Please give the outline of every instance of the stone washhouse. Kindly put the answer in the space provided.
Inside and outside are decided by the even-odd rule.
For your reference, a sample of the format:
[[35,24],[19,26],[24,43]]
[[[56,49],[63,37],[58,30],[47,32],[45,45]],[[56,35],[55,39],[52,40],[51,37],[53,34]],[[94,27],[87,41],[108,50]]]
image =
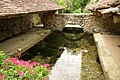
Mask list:
[[[61,7],[54,3],[47,0],[0,0],[0,50],[5,51],[6,55],[13,56],[17,56],[17,53],[22,53],[24,52],[42,40],[47,36],[53,32],[51,31],[62,31],[67,23],[68,25],[69,23],[70,22],[79,25],[82,27],[85,33],[90,33],[94,34],[94,39],[96,43],[99,57],[106,80],[120,80],[120,0],[100,0],[95,4],[88,6],[88,10],[89,10],[93,13],[85,14],[56,14],[54,13],[58,10],[64,9]],[[42,25],[36,25],[38,24],[44,24]]]
[[[51,27],[50,24],[53,23],[55,12],[55,11],[60,10],[63,8],[54,3],[49,1],[49,0],[15,0],[0,0],[0,50],[5,52],[7,56],[8,55],[13,56],[17,56],[17,53],[22,53],[24,52],[36,44],[52,32],[53,31],[46,29]],[[34,25],[37,24],[38,21],[35,21],[34,17],[35,18],[37,19],[40,18],[35,16],[41,16],[41,20],[40,22],[44,24],[43,28],[41,28],[37,26]]]

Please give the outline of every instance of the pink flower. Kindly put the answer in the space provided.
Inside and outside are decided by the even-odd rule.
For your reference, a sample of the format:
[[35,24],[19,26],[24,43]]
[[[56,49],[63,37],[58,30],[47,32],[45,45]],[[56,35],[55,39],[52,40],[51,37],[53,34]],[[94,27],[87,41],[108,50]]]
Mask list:
[[31,65],[35,66],[40,64],[37,62],[31,62]]
[[26,65],[26,61],[22,60],[20,60],[19,65],[24,65],[25,66]]
[[6,63],[7,63],[11,60],[7,59],[3,61],[5,62]]
[[24,77],[25,73],[23,72],[21,72],[20,75],[22,78]]
[[49,80],[47,78],[43,78],[42,80]]
[[31,68],[34,66],[32,65],[31,65],[28,61],[26,64],[26,67]]
[[30,74],[33,74],[34,72],[34,70],[32,70],[31,69]]
[[23,55],[20,53],[19,52],[18,57],[21,57]]
[[6,66],[7,71],[9,69],[11,68],[8,66]]
[[50,67],[50,64],[45,64],[42,66],[46,67]]
[[18,69],[17,71],[16,69],[16,73],[19,73]]
[[19,62],[18,57],[14,57],[16,58],[12,58],[12,62],[17,65],[18,65]]
[[13,61],[18,60],[18,57],[14,57],[16,58],[12,58]]
[[32,68],[33,66],[34,65],[30,64],[31,63],[23,60],[20,60],[19,64],[17,65],[26,66],[28,68]]
[[6,80],[3,78],[5,78],[3,74],[0,74],[0,80]]

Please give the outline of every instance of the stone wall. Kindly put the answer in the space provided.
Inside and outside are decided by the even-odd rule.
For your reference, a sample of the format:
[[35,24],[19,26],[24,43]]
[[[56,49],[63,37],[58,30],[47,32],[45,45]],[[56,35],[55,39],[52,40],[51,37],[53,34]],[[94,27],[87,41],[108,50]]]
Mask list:
[[42,21],[45,29],[50,29],[54,30],[54,26],[55,18],[55,11],[47,11],[49,12],[44,12],[42,18],[43,16]]
[[[114,23],[113,18],[111,17],[103,18],[103,16],[96,16],[92,14],[55,14],[55,11],[48,11],[50,12],[45,12],[42,14],[41,21],[43,22],[44,28],[48,28],[53,30],[56,31],[62,31],[64,29],[65,25],[69,23],[76,24],[77,24],[83,27],[83,29],[85,32],[94,33],[100,32],[101,33],[105,33],[120,34],[120,23]],[[32,28],[34,24],[33,23],[33,15],[26,15],[28,16],[14,17],[15,18],[0,19],[0,42],[20,33],[24,32]]]
[[32,16],[30,15],[26,16],[16,17],[12,18],[0,19],[0,42],[7,39],[11,37],[13,37],[13,36],[26,31],[32,28],[33,27]]
[[92,14],[56,14],[55,17],[55,22],[54,26],[56,30],[62,31],[65,25],[69,23],[69,22],[74,24],[78,24],[78,25],[82,26],[85,32],[94,33],[101,32],[99,33],[112,34],[120,34],[120,23],[114,23],[113,18],[111,17],[103,18],[102,14],[101,16],[97,16]]
[[120,23],[114,23],[114,21],[112,17],[103,18],[103,16],[100,16],[90,15],[85,17],[85,21],[83,22],[84,26],[84,30],[90,32],[90,33],[94,33],[99,32],[107,34],[120,34]]

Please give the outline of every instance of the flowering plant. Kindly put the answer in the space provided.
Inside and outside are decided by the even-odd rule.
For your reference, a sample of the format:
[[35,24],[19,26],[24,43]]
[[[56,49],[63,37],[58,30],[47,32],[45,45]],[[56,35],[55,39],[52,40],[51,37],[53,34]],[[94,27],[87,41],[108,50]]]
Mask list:
[[2,79],[3,80],[47,80],[50,68],[50,65],[48,64],[39,65],[41,64],[37,62],[32,62],[21,60],[18,59],[18,57],[10,58],[12,57],[7,58],[3,52],[0,52],[0,80]]

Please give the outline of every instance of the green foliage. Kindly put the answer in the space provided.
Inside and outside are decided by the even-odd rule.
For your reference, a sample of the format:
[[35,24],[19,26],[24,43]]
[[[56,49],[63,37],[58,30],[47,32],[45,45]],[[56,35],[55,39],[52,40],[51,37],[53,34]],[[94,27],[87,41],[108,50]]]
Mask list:
[[70,6],[69,2],[66,1],[68,0],[59,0],[58,4],[62,6],[63,8],[64,6],[64,10],[58,12],[63,13],[69,13],[70,11],[69,10]]
[[84,9],[90,0],[70,0],[70,2],[69,2],[66,0],[61,0],[57,3],[65,8],[64,9],[62,12],[63,13],[69,13],[67,12],[72,13],[80,13],[84,11]]
[[79,9],[75,9],[77,10],[72,11],[72,13],[81,13],[81,10]]
[[12,58],[11,57],[7,58],[3,52],[0,52],[0,80],[47,80],[49,72],[50,66],[51,65],[47,64],[42,65],[37,62],[32,62],[21,60],[18,59],[18,57]]
[[67,8],[67,3],[66,5],[65,0],[59,0],[58,4],[65,8],[66,6]]
[[72,3],[71,8],[72,12],[74,12],[74,11],[79,9],[81,13],[82,11],[83,13],[83,11],[87,4],[90,0],[71,0]]

